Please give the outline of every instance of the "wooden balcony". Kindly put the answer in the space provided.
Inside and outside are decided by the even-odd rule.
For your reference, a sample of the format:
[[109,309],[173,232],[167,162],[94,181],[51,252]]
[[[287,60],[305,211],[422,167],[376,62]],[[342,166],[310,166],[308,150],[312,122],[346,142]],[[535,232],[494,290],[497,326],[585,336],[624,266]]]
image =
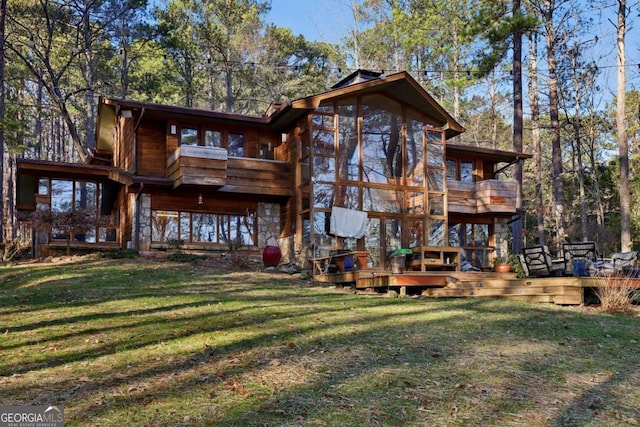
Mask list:
[[448,208],[448,212],[471,214],[498,213],[516,213],[517,189],[517,183],[513,181],[489,180],[485,180],[472,183],[453,181],[447,181]]
[[226,149],[220,148],[189,146],[179,146],[167,160],[167,176],[174,180],[174,189],[183,185],[200,185],[221,187],[226,184],[228,155]]
[[204,186],[216,189],[221,192],[265,195],[270,196],[283,196],[288,197],[292,195],[292,185],[291,168],[287,162],[239,157],[229,157],[226,149],[222,148],[187,146],[181,146],[170,156],[167,162],[167,176],[174,181],[174,189],[184,185]]

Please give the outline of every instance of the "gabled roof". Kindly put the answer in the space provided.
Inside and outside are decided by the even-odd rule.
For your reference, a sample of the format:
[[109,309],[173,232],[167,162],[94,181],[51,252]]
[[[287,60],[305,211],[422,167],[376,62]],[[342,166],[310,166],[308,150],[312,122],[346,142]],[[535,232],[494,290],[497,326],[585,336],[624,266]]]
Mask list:
[[[111,151],[113,142],[113,128],[115,117],[123,111],[130,110],[135,117],[143,116],[150,119],[191,119],[204,120],[214,123],[231,123],[244,126],[269,127],[271,116],[259,116],[233,113],[159,104],[153,103],[120,99],[115,98],[101,97],[98,106],[98,119],[96,127],[96,149]],[[275,113],[278,114],[279,109],[275,109]]]
[[363,70],[358,70],[337,83],[331,90],[285,103],[272,104],[265,115],[260,116],[223,112],[103,97],[99,101],[99,111],[96,129],[97,150],[110,150],[113,140],[112,128],[115,116],[124,110],[134,110],[136,118],[142,115],[146,118],[172,118],[176,119],[189,118],[221,123],[231,123],[246,126],[267,128],[277,132],[285,131],[297,120],[318,107],[323,101],[350,96],[378,93],[405,103],[428,116],[436,127],[445,129],[447,139],[464,132],[464,128],[417,82],[406,72],[400,72],[386,76],[381,73]]
[[530,154],[489,148],[466,145],[462,145],[447,143],[446,148],[447,154],[459,154],[464,155],[473,154],[474,157],[490,160],[496,163],[506,162],[508,163],[523,159],[528,159],[533,156]]
[[291,105],[293,109],[301,109],[312,110],[317,108],[323,101],[355,95],[379,93],[391,98],[404,102],[427,115],[433,122],[435,126],[445,129],[447,138],[455,137],[465,131],[464,127],[457,122],[408,72],[400,72],[385,76],[381,73],[371,72],[365,72],[359,70],[344,79],[334,86],[332,90],[293,101]]
[[366,70],[358,69],[332,86],[332,89],[336,89],[344,87],[361,82],[368,81],[380,78],[383,74],[383,72],[377,72]]

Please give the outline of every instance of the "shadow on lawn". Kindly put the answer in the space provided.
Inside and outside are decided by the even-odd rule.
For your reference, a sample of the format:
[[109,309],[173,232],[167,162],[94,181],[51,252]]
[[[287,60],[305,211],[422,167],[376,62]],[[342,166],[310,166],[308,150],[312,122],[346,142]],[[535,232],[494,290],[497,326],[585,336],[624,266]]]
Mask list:
[[[170,273],[185,280],[163,284],[147,284],[135,287],[115,285],[103,295],[93,295],[94,289],[74,288],[68,303],[89,306],[103,302],[159,298],[145,303],[156,306],[112,312],[96,313],[22,324],[13,329],[18,332],[76,324],[79,330],[19,344],[36,349],[51,342],[117,332],[124,333],[95,347],[27,363],[18,367],[18,373],[63,366],[78,361],[90,362],[122,352],[136,357],[138,350],[149,354],[145,364],[126,361],[82,382],[68,373],[50,380],[51,391],[38,394],[39,403],[64,403],[72,424],[86,424],[131,407],[140,409],[194,393],[201,404],[156,411],[157,418],[136,419],[133,410],[130,424],[184,424],[185,412],[200,424],[209,419],[216,425],[245,425],[320,424],[330,418],[337,425],[465,424],[465,419],[477,424],[566,425],[592,425],[600,410],[624,404],[615,389],[621,384],[640,385],[637,372],[623,369],[626,365],[620,358],[633,348],[626,333],[616,341],[605,337],[603,323],[609,328],[638,326],[638,320],[608,318],[555,308],[528,306],[519,313],[511,303],[489,300],[397,300],[339,294],[330,289],[320,290],[295,281],[251,273],[233,276],[236,283],[227,283],[211,272],[186,281],[189,266]],[[167,359],[153,357],[157,345],[202,335],[202,347]],[[601,381],[571,389],[567,384],[573,376],[594,375],[600,372],[618,372]],[[270,384],[265,371],[285,376],[298,368],[306,376],[300,380]],[[7,396],[24,396],[30,392],[29,384],[4,388]],[[268,383],[247,394],[235,386],[261,379]],[[612,342],[618,343],[619,359],[607,357]],[[238,335],[232,342],[216,341],[219,334]],[[37,309],[55,309],[66,305],[56,302]],[[581,357],[582,365],[567,363],[572,357]],[[170,300],[188,297],[196,300],[177,303]],[[637,409],[629,408],[626,417],[637,416]],[[42,292],[58,285],[49,282]],[[501,348],[505,343],[515,346],[511,350]],[[482,385],[479,378],[494,382]],[[122,319],[119,324],[104,323]]]
[[[436,337],[429,333],[422,322],[408,322],[397,334],[426,337],[421,348],[405,350],[412,345],[406,340],[389,351],[375,351],[368,332],[350,334],[346,339],[354,347],[367,342],[360,353],[370,354],[365,358],[344,362],[350,365],[336,364],[328,375],[303,386],[293,387],[271,397],[266,397],[257,409],[237,410],[230,405],[227,409],[228,416],[214,417],[217,425],[259,425],[250,421],[261,418],[260,425],[305,424],[315,425],[320,420],[333,419],[329,414],[336,412],[336,425],[467,425],[532,425],[575,426],[593,424],[596,417],[620,416],[619,420],[638,420],[638,408],[625,403],[625,396],[615,389],[622,384],[640,385],[638,373],[632,370],[618,370],[626,364],[618,366],[607,363],[607,349],[597,350],[600,345],[598,338],[573,344],[593,345],[581,356],[586,364],[584,371],[577,366],[564,363],[572,357],[571,350],[561,343],[573,335],[565,330],[553,331],[554,320],[550,320],[548,311],[535,309],[517,320],[509,319],[487,322],[481,328],[513,331],[513,345],[532,339],[528,334],[520,335],[517,327],[532,322],[552,326],[535,339],[549,346],[545,351],[514,356],[494,355],[505,362],[488,367],[473,360],[477,355],[475,349],[486,344],[487,334],[481,329],[457,330],[441,331],[442,335]],[[495,312],[492,304],[466,300],[447,309],[466,311],[456,316],[461,322],[470,311],[480,317]],[[608,370],[617,371],[603,382],[595,381],[585,386],[586,390],[574,397],[575,389],[567,385],[573,376],[594,376]],[[478,384],[474,371],[488,370],[489,378],[505,378],[499,387]],[[552,313],[564,319],[586,318],[597,329],[598,318],[564,313]],[[429,322],[429,330],[448,325],[450,320]],[[450,414],[450,419],[431,419],[430,413]],[[351,415],[342,423],[346,406]],[[333,343],[312,343],[308,346],[323,344],[329,348]],[[292,360],[298,352],[292,351],[288,358]],[[374,319],[383,324],[388,317]],[[509,372],[509,366],[515,367],[518,372]],[[344,345],[345,340],[340,340],[337,346]],[[544,402],[548,395],[556,397]],[[617,407],[621,413],[612,414]],[[339,392],[344,388],[351,392]],[[448,389],[438,390],[442,385]],[[398,403],[390,403],[394,398]]]
[[[477,330],[473,328],[458,333],[455,340],[449,341],[446,330],[440,330],[437,336],[425,334],[424,323],[408,320],[403,326],[397,317],[410,319],[421,314],[421,306],[402,313],[370,316],[362,320],[368,321],[371,327],[356,333],[347,333],[330,338],[304,340],[293,348],[286,344],[309,334],[349,326],[353,321],[337,321],[290,331],[279,329],[277,340],[269,329],[256,337],[228,345],[207,348],[176,363],[146,370],[113,380],[104,381],[76,390],[73,398],[120,386],[124,383],[132,384],[200,370],[202,366],[217,366],[229,358],[242,358],[241,352],[260,347],[262,355],[228,367],[223,377],[193,375],[171,389],[171,395],[180,395],[207,386],[215,388],[230,387],[230,382],[242,382],[244,376],[251,376],[271,367],[271,358],[276,357],[295,366],[297,358],[315,354],[312,359],[325,373],[304,385],[291,387],[277,393],[260,396],[257,407],[245,407],[232,398],[233,404],[214,417],[216,425],[257,425],[254,420],[261,419],[263,425],[279,425],[307,419],[312,424],[315,417],[324,417],[327,411],[342,411],[346,401],[362,402],[364,397],[371,402],[349,410],[359,422],[388,425],[427,421],[422,412],[416,410],[424,398],[435,398],[423,387],[425,383],[445,382],[450,388],[434,399],[433,405],[444,413],[459,407],[458,422],[464,419],[465,402],[478,398],[472,373],[451,373],[452,369],[474,354],[470,349],[483,344]],[[558,355],[547,353],[528,357],[516,363],[524,374],[512,378],[503,396],[480,392],[483,415],[475,414],[473,420],[494,423],[498,420],[514,422],[503,412],[505,406],[524,411],[535,411],[537,402],[527,399],[532,381],[540,380],[539,387],[552,390],[563,385],[562,376],[543,375],[554,368],[552,362]],[[161,388],[148,387],[134,396],[122,395],[112,401],[109,406],[124,407],[132,403],[146,405],[167,393]],[[377,340],[388,335],[377,330],[377,326],[391,320],[398,326],[398,333],[427,337],[416,346],[405,337],[382,343]],[[481,303],[467,304],[452,308],[461,312],[452,317],[464,321],[470,312],[479,315],[493,313],[493,309],[486,310]],[[390,369],[403,369],[418,375],[399,379],[383,375],[376,377],[376,372],[384,372]],[[383,409],[388,399],[405,400],[403,412],[386,413]],[[484,328],[509,329],[514,322],[509,319],[488,323]],[[351,392],[339,392],[340,388],[359,378],[370,387],[351,387]],[[341,360],[338,354],[345,349],[366,356],[351,360]],[[102,405],[91,405],[83,408],[85,412],[99,416],[107,409]],[[430,322],[430,329],[447,328],[452,316],[445,319]],[[438,375],[430,378],[429,373],[445,372],[455,377],[456,386],[452,388],[450,379]],[[545,311],[525,317],[519,321],[541,321],[540,316],[549,316]],[[575,410],[589,410],[578,401],[566,417],[576,417]],[[397,303],[386,300],[377,300],[370,308]],[[332,310],[329,317],[337,317],[341,311],[354,309],[350,305],[342,310]],[[245,324],[254,324],[262,318],[250,317]],[[495,376],[505,375],[497,365]],[[412,397],[397,394],[418,392]],[[565,370],[564,375],[579,374]],[[514,339],[530,338],[515,335]],[[385,349],[385,345],[391,345],[392,349]]]
[[[101,260],[86,262],[67,263],[62,273],[59,266],[51,266],[44,264],[32,264],[13,268],[0,272],[0,315],[21,314],[31,311],[69,307],[91,306],[98,303],[116,300],[124,296],[127,299],[136,298],[176,296],[185,293],[202,293],[217,285],[227,285],[231,276],[234,280],[241,279],[245,274],[249,285],[255,278],[255,272],[231,272],[227,270],[218,271],[210,269],[204,269],[179,263],[153,261],[152,266],[142,267],[139,262],[132,261],[116,264]],[[160,277],[162,281],[152,284],[148,283],[149,277]],[[207,281],[200,289],[196,283],[207,277]],[[216,288],[216,296],[221,291]]]

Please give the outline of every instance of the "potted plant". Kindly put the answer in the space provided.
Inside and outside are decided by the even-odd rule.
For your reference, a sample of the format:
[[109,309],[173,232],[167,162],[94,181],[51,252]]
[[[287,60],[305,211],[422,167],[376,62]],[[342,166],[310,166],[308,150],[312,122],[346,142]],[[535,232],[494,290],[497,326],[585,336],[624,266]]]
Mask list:
[[497,272],[503,273],[510,272],[511,270],[511,264],[509,258],[510,257],[505,257],[499,256],[494,258],[494,270]]

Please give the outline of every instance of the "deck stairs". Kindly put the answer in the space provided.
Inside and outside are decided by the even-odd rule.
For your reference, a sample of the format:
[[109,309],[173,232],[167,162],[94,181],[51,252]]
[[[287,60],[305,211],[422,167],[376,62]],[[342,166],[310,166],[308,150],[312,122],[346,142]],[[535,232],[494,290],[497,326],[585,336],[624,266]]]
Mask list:
[[498,278],[490,277],[478,277],[474,278],[464,277],[449,277],[445,286],[441,287],[431,287],[423,289],[421,295],[435,298],[442,297],[450,298],[457,297],[500,297],[558,304],[583,304],[584,300],[583,289],[579,278],[569,277],[560,277],[529,279],[519,279],[515,277]]
[[455,272],[450,273],[408,272],[401,274],[389,274],[384,272],[372,273],[367,273],[363,271],[356,275],[355,279],[356,289],[374,289],[380,291],[386,289],[396,290],[403,294],[414,294],[418,293],[425,297],[440,298],[475,297],[496,297],[529,300],[527,301],[572,305],[584,303],[584,285],[579,277],[519,278],[514,273],[473,273]]

